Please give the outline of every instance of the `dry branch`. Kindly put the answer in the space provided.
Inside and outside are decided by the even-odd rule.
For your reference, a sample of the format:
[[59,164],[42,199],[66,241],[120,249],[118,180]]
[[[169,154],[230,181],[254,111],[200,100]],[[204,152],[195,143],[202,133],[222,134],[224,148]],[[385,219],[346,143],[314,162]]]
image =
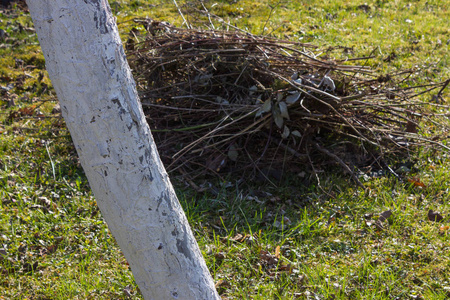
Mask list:
[[[316,167],[330,163],[339,166],[359,183],[356,173],[358,169],[385,168],[385,160],[398,154],[403,155],[419,145],[442,144],[418,134],[425,131],[420,125],[423,116],[430,117],[430,113],[423,110],[430,104],[414,99],[420,93],[438,90],[440,95],[449,82],[435,83],[421,87],[407,86],[403,81],[415,71],[411,70],[380,76],[367,67],[316,57],[313,53],[315,45],[257,36],[236,31],[200,30],[176,28],[166,23],[145,19],[135,19],[136,24],[145,28],[146,34],[138,36],[139,30],[133,29],[127,44],[128,56],[140,90],[142,103],[162,156],[169,170],[182,167],[185,173],[194,171],[218,173],[224,170],[246,175],[249,170],[253,173],[268,166],[276,168],[288,159],[291,170],[302,169],[311,157]],[[348,61],[357,61],[364,58],[353,58]],[[249,162],[249,157],[259,158]]]

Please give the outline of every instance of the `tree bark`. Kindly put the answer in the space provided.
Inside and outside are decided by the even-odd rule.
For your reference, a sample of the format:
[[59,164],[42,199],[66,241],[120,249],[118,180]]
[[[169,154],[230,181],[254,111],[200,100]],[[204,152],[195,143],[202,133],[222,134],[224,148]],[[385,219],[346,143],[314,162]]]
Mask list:
[[220,299],[215,289],[213,281],[159,156],[140,104],[135,85],[124,52],[116,24],[107,0],[27,0],[28,5],[46,61],[46,66],[61,105],[62,112],[98,205],[110,229],[128,261],[144,299]]

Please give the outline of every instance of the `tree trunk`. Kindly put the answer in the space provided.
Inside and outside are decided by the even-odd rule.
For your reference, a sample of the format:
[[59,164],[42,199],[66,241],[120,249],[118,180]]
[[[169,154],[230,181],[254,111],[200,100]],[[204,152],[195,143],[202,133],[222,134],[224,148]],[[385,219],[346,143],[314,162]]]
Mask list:
[[59,100],[63,114],[77,150],[80,160],[103,216],[129,263],[139,288],[145,299],[219,299],[209,272],[159,156],[140,104],[134,83],[123,49],[116,24],[106,0],[27,0],[28,4],[46,61],[46,66]]

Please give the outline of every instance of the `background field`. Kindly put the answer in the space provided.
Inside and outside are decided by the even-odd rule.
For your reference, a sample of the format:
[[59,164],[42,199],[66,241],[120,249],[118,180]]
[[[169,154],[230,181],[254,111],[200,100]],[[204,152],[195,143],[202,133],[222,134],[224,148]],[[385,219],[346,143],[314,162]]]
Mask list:
[[[196,193],[175,173],[172,178],[183,206],[223,299],[448,299],[450,295],[450,221],[449,212],[450,164],[448,153],[437,148],[415,152],[391,167],[404,170],[402,181],[390,176],[362,177],[365,189],[356,187],[347,177],[324,172],[320,173],[321,188],[309,173],[294,174],[275,187],[256,182],[239,187],[232,177],[221,181],[207,178],[197,184],[211,187],[204,193]],[[104,223],[79,163],[68,133],[55,105],[56,101],[29,14],[20,3],[9,9],[0,8],[0,107],[0,196],[0,299],[141,299],[139,292],[126,262]],[[342,51],[335,52],[336,58],[376,56],[366,63],[381,73],[412,68],[418,69],[413,81],[417,84],[440,82],[450,78],[450,28],[448,24],[450,4],[446,1],[292,1],[228,0],[196,2],[179,0],[181,10],[206,8],[225,22],[255,33],[312,43],[323,49],[340,46]],[[132,26],[132,18],[146,16],[184,26],[173,1],[110,1],[125,41]],[[435,107],[437,132],[448,132],[447,105],[450,93],[447,88]],[[200,18],[192,14],[184,14],[196,26],[213,26],[225,30],[230,27],[217,19]],[[435,101],[428,93],[422,100]]]

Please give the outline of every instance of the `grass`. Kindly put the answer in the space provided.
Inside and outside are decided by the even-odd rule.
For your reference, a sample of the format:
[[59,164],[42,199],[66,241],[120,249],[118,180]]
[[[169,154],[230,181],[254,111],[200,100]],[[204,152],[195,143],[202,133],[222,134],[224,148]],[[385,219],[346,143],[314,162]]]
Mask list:
[[[275,187],[249,182],[244,189],[231,180],[207,181],[218,193],[196,193],[184,186],[181,178],[173,176],[179,197],[223,299],[448,299],[450,295],[450,238],[449,217],[450,161],[447,153],[437,149],[425,149],[410,155],[414,165],[408,166],[405,183],[388,176],[366,177],[364,190],[355,187],[347,178],[325,172],[321,173],[321,187],[307,174],[293,175]],[[9,89],[2,88],[0,124],[0,273],[0,299],[141,299],[127,264],[102,218],[80,165],[64,123],[53,110],[56,98],[45,70],[36,37],[29,29],[33,25],[27,13],[14,9],[0,13],[0,27],[8,33],[7,39],[0,42],[0,85]],[[407,68],[423,69],[414,82],[441,81],[450,78],[448,21],[450,4],[446,1],[357,1],[236,1],[205,2],[210,11],[226,21],[258,34],[263,33],[310,42],[323,48],[339,46],[346,47],[335,55],[354,57],[375,54],[375,58],[367,62],[380,73]],[[171,1],[135,1],[111,1],[124,39],[130,30],[132,16],[149,16],[182,25],[182,19]],[[429,209],[439,212],[444,218],[442,222],[431,221],[427,216]],[[389,209],[393,214],[383,221],[381,215]],[[200,18],[201,26],[208,26],[209,20]],[[448,102],[448,88],[442,97]],[[12,98],[15,105],[7,106]]]

